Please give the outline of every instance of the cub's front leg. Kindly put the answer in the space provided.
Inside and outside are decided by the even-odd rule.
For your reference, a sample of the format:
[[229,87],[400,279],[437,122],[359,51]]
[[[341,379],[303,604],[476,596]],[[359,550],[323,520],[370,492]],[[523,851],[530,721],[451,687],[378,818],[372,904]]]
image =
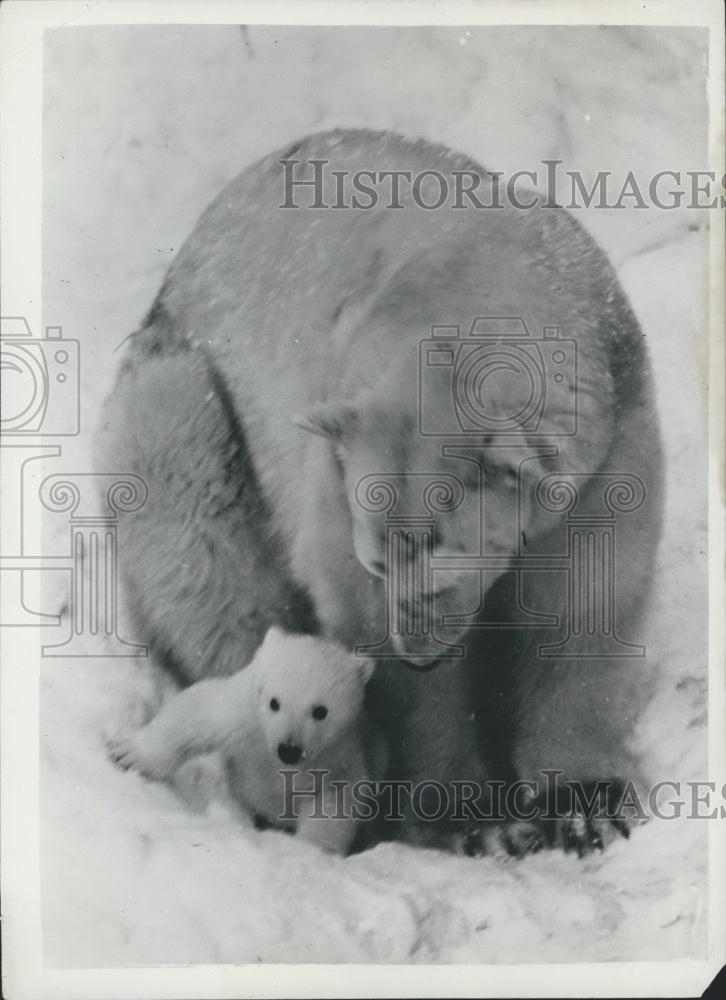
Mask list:
[[135,769],[145,776],[159,781],[168,779],[177,767],[177,755],[173,749],[165,745],[164,736],[152,722],[134,733],[110,739],[107,745],[110,759],[124,770]]
[[133,768],[153,780],[167,780],[188,757],[219,749],[238,735],[245,723],[244,671],[232,678],[203,681],[184,690],[167,702],[152,721],[135,732],[108,740],[108,752],[112,760],[124,769]]
[[306,797],[298,809],[298,824],[297,835],[327,852],[344,856],[349,854],[359,828],[358,822],[354,816],[352,786],[350,779],[335,779],[332,783],[330,777],[326,775],[323,779],[315,797]]

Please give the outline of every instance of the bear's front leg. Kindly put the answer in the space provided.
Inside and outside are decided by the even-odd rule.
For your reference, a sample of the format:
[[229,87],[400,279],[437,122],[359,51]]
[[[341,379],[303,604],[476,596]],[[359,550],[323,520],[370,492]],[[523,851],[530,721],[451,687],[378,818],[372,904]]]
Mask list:
[[530,668],[539,671],[540,679],[535,695],[520,702],[520,714],[528,723],[522,727],[515,751],[516,771],[537,790],[533,804],[542,845],[576,853],[580,857],[605,847],[614,839],[629,837],[633,827],[646,819],[647,787],[640,765],[630,747],[630,740],[637,727],[638,710],[642,695],[636,687],[647,687],[647,677],[641,662],[608,663],[596,660],[569,663],[540,661]]
[[391,764],[389,777],[399,784],[399,791],[385,796],[381,808],[382,818],[396,838],[412,845],[451,851],[456,854],[471,853],[471,823],[468,816],[459,816],[462,786],[484,790],[488,774],[478,730],[479,725],[472,697],[468,664],[460,661],[443,661],[429,672],[417,672],[399,661],[384,661],[372,682],[371,710],[389,740]]

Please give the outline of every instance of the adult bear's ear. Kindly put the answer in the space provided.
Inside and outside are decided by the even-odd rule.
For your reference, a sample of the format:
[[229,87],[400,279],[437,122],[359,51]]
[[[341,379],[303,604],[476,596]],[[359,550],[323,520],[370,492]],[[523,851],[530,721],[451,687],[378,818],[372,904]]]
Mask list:
[[377,661],[372,658],[357,658],[356,668],[365,686],[371,679],[374,673]]
[[335,439],[340,439],[346,431],[352,427],[358,418],[359,410],[356,404],[333,401],[315,404],[299,415],[292,418],[292,422],[302,429],[323,437]]

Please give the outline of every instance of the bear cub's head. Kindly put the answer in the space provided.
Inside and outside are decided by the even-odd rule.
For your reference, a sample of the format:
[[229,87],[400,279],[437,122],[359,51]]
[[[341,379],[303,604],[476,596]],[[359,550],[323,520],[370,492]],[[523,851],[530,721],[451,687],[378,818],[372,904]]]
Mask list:
[[254,666],[258,680],[257,687],[259,716],[268,749],[277,761],[285,765],[303,764],[308,767],[325,750],[332,747],[357,727],[363,706],[365,686],[372,674],[375,661],[358,658],[338,645],[312,636],[288,634],[276,627],[271,627],[254,659]]

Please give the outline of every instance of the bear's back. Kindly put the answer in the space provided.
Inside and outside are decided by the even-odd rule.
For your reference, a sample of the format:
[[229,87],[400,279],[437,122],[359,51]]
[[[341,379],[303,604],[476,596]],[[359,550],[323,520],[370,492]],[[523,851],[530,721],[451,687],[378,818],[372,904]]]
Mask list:
[[[465,331],[476,316],[522,317],[534,338],[541,338],[543,326],[557,325],[564,337],[577,339],[580,385],[613,413],[640,406],[648,391],[648,362],[639,328],[605,255],[568,212],[539,203],[535,208],[450,208],[451,197],[441,209],[428,210],[412,200],[410,183],[400,185],[402,209],[387,208],[389,187],[378,185],[379,201],[372,209],[353,208],[349,191],[343,209],[332,208],[338,196],[332,170],[349,176],[359,171],[409,171],[412,177],[435,170],[452,184],[455,170],[486,176],[478,163],[441,146],[388,133],[343,130],[313,135],[248,167],[226,187],[205,212],[173,264],[154,308],[152,326],[173,330],[173,336],[201,345],[223,376],[245,430],[253,463],[278,525],[291,542],[299,533],[298,516],[307,503],[304,484],[317,475],[328,477],[318,442],[292,425],[292,418],[318,399],[351,398],[395,369],[404,375],[394,380],[401,407],[413,405],[418,375],[418,346],[434,324],[460,325]],[[314,161],[324,161],[323,208],[310,207],[316,194],[312,187],[285,188],[285,172],[294,168],[295,180],[310,180]],[[485,177],[477,194],[486,205],[493,199]],[[422,187],[419,200],[432,201],[431,187]],[[611,433],[583,425],[583,434]],[[300,207],[280,207],[288,200]]]
[[[348,386],[365,377],[371,364],[387,367],[406,346],[427,337],[431,323],[468,323],[477,315],[521,316],[538,336],[544,324],[570,320],[581,340],[595,339],[603,321],[631,335],[636,348],[635,323],[605,256],[577,222],[562,209],[542,207],[520,210],[507,203],[503,208],[478,209],[463,199],[464,208],[453,210],[455,172],[469,171],[483,178],[478,195],[486,204],[492,196],[488,174],[480,164],[443,146],[386,133],[344,130],[311,136],[246,168],[225,188],[204,213],[170,269],[158,303],[184,334],[208,346],[244,409],[254,418],[258,409],[291,415],[337,390],[336,377]],[[389,187],[379,181],[377,203],[369,209],[353,207],[354,191],[346,191],[343,209],[334,209],[337,193],[332,171],[347,174],[406,170],[414,177],[436,171],[448,181],[449,198],[442,208],[427,210],[420,203],[432,195],[425,183],[414,201],[410,184],[400,184],[400,209],[389,208]],[[312,207],[316,193],[309,186],[286,191],[285,172],[294,169],[296,181],[313,177],[312,161],[324,161],[323,208]],[[299,206],[282,208],[286,198]]]

